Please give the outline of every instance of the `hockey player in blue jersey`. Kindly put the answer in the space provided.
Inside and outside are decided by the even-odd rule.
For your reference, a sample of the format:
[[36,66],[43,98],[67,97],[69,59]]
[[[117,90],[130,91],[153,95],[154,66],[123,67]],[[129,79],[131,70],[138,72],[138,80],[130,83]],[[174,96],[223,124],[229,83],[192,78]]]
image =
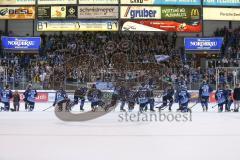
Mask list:
[[[225,103],[226,105],[227,98],[227,94],[228,94],[226,90],[221,86],[223,85],[218,85],[218,88],[215,94],[215,98],[217,102],[218,106],[218,112],[222,112],[223,111],[223,107]],[[226,108],[225,109],[227,112]]]
[[98,89],[97,89],[95,84],[93,84],[91,89],[89,91],[87,95],[88,100],[91,102],[91,108],[93,112],[95,112],[97,108],[97,106],[99,106],[103,108],[104,106],[104,102],[102,100],[103,95],[101,91]]
[[34,89],[32,89],[32,85],[30,83],[27,89],[24,93],[25,99],[27,106],[30,106],[28,107],[30,108],[27,107],[28,111],[33,111],[35,106],[35,100],[37,96],[37,91]]
[[[155,87],[152,80],[149,80],[148,85],[146,85],[147,90],[148,88],[149,95],[149,99],[148,97],[149,102],[148,103],[150,106],[150,111],[154,112],[155,111],[154,108],[154,104],[155,102],[154,97],[154,93],[153,92]],[[148,107],[147,109],[147,104],[145,107],[145,111],[147,111]]]
[[200,87],[199,92],[199,99],[201,103],[203,110],[203,112],[208,111],[208,109],[209,97],[212,91],[213,91],[211,87],[207,82],[208,81],[204,80]]
[[6,84],[5,89],[3,89],[0,93],[1,97],[1,101],[4,105],[4,108],[1,108],[5,111],[9,111],[10,109],[10,99],[11,99],[13,95],[11,90],[9,89],[9,85],[7,85]]
[[142,113],[144,109],[149,102],[149,92],[148,88],[146,88],[144,83],[142,83],[137,92],[137,101],[140,106],[140,110],[138,110]]
[[167,105],[169,101],[169,109],[168,107],[169,111],[173,110],[171,108],[173,104],[173,100],[174,92],[173,86],[170,84],[168,84],[168,85],[165,89],[162,96],[163,96],[162,98],[163,104],[159,107],[159,111],[163,109],[167,106]]
[[179,91],[177,96],[177,100],[179,103],[179,107],[178,111],[185,112],[187,112],[191,110],[188,108],[188,104],[190,100],[191,96],[189,92],[188,92],[186,87],[185,86],[181,86],[180,90]]
[[[67,94],[65,90],[64,90],[62,86],[61,86],[59,90],[57,91],[56,91],[55,95],[55,99],[53,105],[53,106],[57,106],[55,105],[59,106],[58,111],[64,111],[62,110],[67,111],[68,111],[70,110],[69,105],[70,99],[69,99]],[[64,110],[63,105],[64,103],[66,107]]]
[[87,87],[81,87],[76,90],[75,91],[74,96],[74,100],[75,104],[78,104],[79,100],[81,101],[80,104],[80,111],[84,111],[83,106],[84,108],[85,99],[86,93],[87,95],[87,89],[88,91]]

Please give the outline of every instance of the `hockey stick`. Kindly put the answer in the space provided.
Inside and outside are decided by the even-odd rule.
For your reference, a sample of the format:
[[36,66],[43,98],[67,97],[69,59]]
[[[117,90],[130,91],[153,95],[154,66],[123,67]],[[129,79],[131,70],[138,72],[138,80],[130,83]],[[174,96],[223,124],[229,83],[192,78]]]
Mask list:
[[217,105],[212,106],[212,108],[214,108],[219,104],[215,104]]
[[190,107],[188,108],[191,109],[197,105],[198,103],[199,102],[196,103]]
[[45,111],[55,106],[51,106],[47,108],[41,111]]

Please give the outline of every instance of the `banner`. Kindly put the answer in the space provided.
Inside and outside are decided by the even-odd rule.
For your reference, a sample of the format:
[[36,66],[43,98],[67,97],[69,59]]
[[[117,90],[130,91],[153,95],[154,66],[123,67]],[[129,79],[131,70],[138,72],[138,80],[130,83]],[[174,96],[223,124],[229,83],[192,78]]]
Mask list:
[[170,56],[168,55],[164,55],[160,54],[162,55],[156,55],[154,56],[156,61],[157,61],[157,63],[166,61],[170,59]]
[[65,21],[38,21],[37,24],[37,31],[118,31],[118,21],[112,20],[68,20]]
[[117,19],[118,17],[119,12],[118,10],[118,6],[78,6],[78,18],[81,19]]
[[0,0],[0,5],[35,5],[35,0]]
[[230,6],[234,7],[236,6],[240,6],[240,0],[203,0],[203,5],[210,6]]
[[202,28],[202,26],[200,22],[198,21],[186,23],[184,22],[169,21],[151,20],[137,20],[135,21],[127,21],[123,22],[121,29],[123,31],[155,31],[174,32],[193,32],[198,33],[196,32],[201,32]]
[[118,0],[79,0],[79,4],[118,4]]
[[66,17],[66,6],[51,6],[51,18],[54,19],[65,19]]
[[77,6],[74,6],[69,5],[65,6],[40,6],[38,7],[37,18],[40,19],[77,19]]
[[201,15],[201,9],[200,7],[196,7],[180,6],[182,7],[176,6],[162,6],[161,9],[161,15],[162,19],[171,20],[199,20]]
[[203,20],[217,20],[234,21],[240,21],[240,8],[212,8],[204,7],[203,10]]
[[121,18],[124,19],[161,19],[161,9],[160,7],[144,6],[122,6],[121,9]]
[[41,38],[39,37],[8,37],[2,36],[1,39],[2,41],[2,45],[4,49],[15,50],[38,50],[40,48],[41,42]]
[[37,0],[38,4],[41,5],[50,4],[48,5],[59,4],[77,4],[77,0]]
[[40,19],[50,19],[51,17],[51,7],[49,6],[40,6],[42,7],[38,7],[37,12],[37,18]]
[[201,5],[201,0],[120,0],[120,3],[123,4],[140,4],[147,5],[145,4],[152,5],[150,4],[155,5]]
[[206,51],[215,50],[220,50],[222,46],[223,42],[223,38],[221,37],[215,37],[211,38],[185,38],[184,40],[185,50],[208,50]]
[[19,20],[23,19],[21,20],[28,19],[35,19],[35,7],[0,7],[0,19],[15,19]]

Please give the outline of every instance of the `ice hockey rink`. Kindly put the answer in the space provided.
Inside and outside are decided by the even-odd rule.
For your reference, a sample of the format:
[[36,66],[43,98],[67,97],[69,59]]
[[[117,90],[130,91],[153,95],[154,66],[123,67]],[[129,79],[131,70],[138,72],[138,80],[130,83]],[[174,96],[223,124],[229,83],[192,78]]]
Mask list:
[[[131,159],[138,160],[156,159],[169,160],[183,159],[188,160],[204,160],[208,159],[215,160],[240,160],[239,152],[240,138],[240,113],[217,113],[215,108],[211,108],[215,104],[210,104],[210,112],[202,114],[200,105],[193,107],[192,121],[184,122],[141,122],[120,122],[118,109],[104,116],[97,119],[85,122],[65,122],[57,119],[52,108],[44,112],[42,110],[52,105],[49,103],[37,103],[35,112],[23,112],[24,104],[21,104],[21,111],[17,113],[15,112],[0,112],[0,160],[65,160],[86,159],[97,160],[127,160]],[[173,106],[174,111],[178,106]],[[80,107],[76,106],[76,110]]]

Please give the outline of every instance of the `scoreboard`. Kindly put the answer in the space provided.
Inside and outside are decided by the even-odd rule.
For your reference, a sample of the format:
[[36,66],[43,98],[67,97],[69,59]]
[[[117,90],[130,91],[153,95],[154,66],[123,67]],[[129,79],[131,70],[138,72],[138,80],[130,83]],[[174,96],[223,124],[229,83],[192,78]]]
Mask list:
[[153,31],[176,32],[202,32],[202,22],[205,20],[239,21],[240,21],[240,0],[161,0],[0,0],[0,20],[36,20],[37,27],[37,31]]

